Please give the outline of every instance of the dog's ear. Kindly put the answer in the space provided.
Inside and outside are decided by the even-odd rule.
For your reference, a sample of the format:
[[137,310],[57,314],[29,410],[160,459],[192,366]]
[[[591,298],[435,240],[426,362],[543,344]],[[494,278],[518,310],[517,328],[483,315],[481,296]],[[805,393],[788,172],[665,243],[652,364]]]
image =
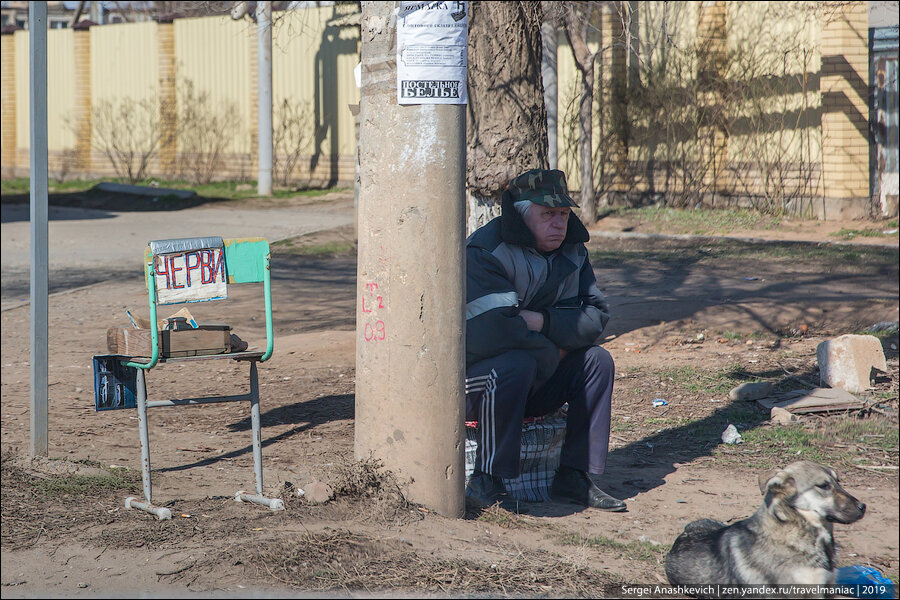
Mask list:
[[759,484],[761,492],[764,495],[771,492],[775,496],[788,497],[793,496],[796,492],[796,485],[793,477],[784,471],[778,470],[774,470],[759,476]]
[[780,469],[773,469],[769,471],[761,474],[760,474],[758,478],[758,483],[761,493],[761,494],[765,495],[768,489],[768,482],[777,476],[781,472]]
[[765,497],[765,504],[778,521],[789,521],[791,517],[791,503],[790,498],[796,494],[796,483],[793,477],[785,471],[778,470],[761,475],[759,481],[761,490]]

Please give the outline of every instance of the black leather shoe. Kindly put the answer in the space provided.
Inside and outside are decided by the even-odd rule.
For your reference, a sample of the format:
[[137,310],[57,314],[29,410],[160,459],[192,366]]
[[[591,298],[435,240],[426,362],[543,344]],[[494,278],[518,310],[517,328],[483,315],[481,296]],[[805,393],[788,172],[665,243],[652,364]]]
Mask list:
[[499,502],[504,503],[509,499],[504,483],[500,477],[479,471],[474,471],[470,477],[465,490],[466,497],[471,499],[483,507],[491,506]]
[[560,466],[554,478],[551,489],[551,497],[554,501],[572,503],[588,507],[592,507],[611,512],[621,512],[627,509],[626,503],[607,494],[597,487],[585,472],[565,466]]

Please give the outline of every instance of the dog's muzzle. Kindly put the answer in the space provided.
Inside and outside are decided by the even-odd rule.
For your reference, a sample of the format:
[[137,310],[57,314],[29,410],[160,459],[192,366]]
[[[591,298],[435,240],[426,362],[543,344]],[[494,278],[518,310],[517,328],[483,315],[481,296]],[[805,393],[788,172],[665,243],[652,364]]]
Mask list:
[[866,505],[858,501],[854,501],[852,505],[841,511],[835,515],[827,515],[826,520],[830,522],[835,522],[843,524],[849,524],[861,519],[864,515],[866,511]]

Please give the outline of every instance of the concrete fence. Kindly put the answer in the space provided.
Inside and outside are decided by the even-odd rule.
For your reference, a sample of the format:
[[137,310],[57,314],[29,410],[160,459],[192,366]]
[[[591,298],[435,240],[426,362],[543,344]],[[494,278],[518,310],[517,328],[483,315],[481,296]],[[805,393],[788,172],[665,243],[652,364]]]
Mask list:
[[[164,22],[130,23],[71,29],[55,29],[48,32],[48,138],[51,177],[103,177],[117,174],[103,147],[103,129],[128,127],[125,115],[152,131],[131,131],[131,143],[146,148],[151,143],[155,148],[146,172],[151,177],[180,177],[186,164],[196,166],[201,159],[215,167],[214,179],[254,179],[257,171],[257,78],[257,34],[255,24],[223,17],[208,17]],[[346,24],[345,5],[282,12],[273,30],[273,96],[275,128],[284,127],[278,118],[292,116],[298,127],[282,136],[283,149],[297,156],[279,156],[283,166],[293,157],[292,171],[283,177],[296,184],[322,185],[351,184],[354,178],[355,124],[348,106],[360,102],[353,72],[359,57],[358,27]],[[28,31],[17,31],[2,38],[2,168],[4,177],[29,173]],[[212,132],[188,128],[185,118],[197,125],[216,123],[218,140],[210,139]],[[211,146],[219,150],[215,165],[195,153]]]

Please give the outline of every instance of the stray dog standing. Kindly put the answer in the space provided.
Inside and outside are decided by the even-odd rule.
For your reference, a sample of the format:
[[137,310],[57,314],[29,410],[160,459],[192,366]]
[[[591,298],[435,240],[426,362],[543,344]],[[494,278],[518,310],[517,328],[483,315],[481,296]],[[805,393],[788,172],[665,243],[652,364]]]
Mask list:
[[836,566],[836,550],[833,535],[833,522],[849,524],[862,518],[867,507],[839,486],[837,474],[830,468],[808,461],[797,461],[782,470],[761,475],[759,479],[760,488],[765,497],[764,503],[753,516],[731,525],[708,519],[691,522],[676,540],[666,559],[665,571],[672,585],[757,585],[770,584],[833,585]]

